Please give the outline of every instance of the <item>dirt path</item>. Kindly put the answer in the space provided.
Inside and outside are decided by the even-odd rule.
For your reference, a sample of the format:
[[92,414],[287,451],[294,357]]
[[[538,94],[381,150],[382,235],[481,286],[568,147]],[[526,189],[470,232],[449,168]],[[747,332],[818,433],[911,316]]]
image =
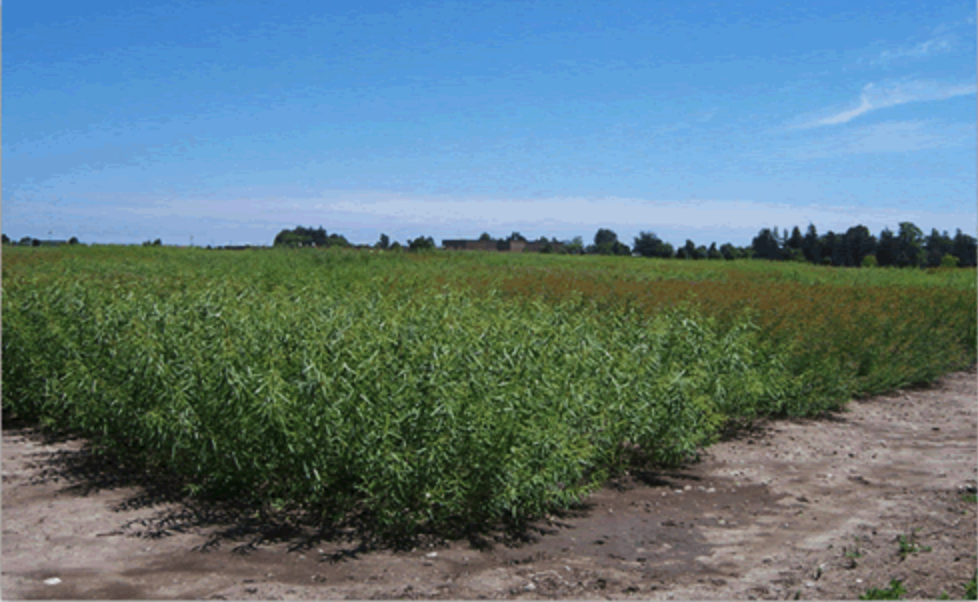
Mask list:
[[[215,510],[195,513],[124,467],[96,463],[79,440],[48,441],[25,426],[4,428],[2,446],[2,598],[178,598],[182,599],[479,598],[805,599],[854,599],[871,587],[887,587],[891,578],[903,581],[908,597],[933,598],[944,592],[958,598],[976,570],[976,504],[971,501],[978,473],[978,390],[975,369],[947,376],[933,387],[913,389],[850,404],[850,411],[825,420],[763,422],[751,433],[714,445],[702,462],[675,473],[631,476],[596,493],[582,513],[539,524],[531,541],[516,546],[501,541],[480,550],[467,542],[402,552],[360,552],[342,533],[312,538],[296,530],[262,528]],[[919,549],[901,558],[899,536]]]

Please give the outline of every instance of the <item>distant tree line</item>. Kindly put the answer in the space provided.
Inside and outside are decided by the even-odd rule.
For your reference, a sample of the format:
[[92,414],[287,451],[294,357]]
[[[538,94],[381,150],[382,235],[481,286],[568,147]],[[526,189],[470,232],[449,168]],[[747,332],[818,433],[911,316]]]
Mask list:
[[820,236],[814,226],[810,224],[804,236],[796,225],[789,235],[787,230],[779,234],[777,229],[762,229],[752,242],[755,258],[785,261],[805,261],[813,264],[855,267],[885,266],[906,267],[973,267],[978,265],[978,240],[958,229],[953,239],[946,231],[942,233],[935,229],[927,236],[912,222],[901,222],[896,233],[886,227],[877,238],[864,226],[860,225],[849,228],[845,233],[827,232]]
[[[616,233],[608,228],[599,228],[591,244],[585,245],[581,236],[565,241],[543,237],[538,240],[540,252],[547,253],[634,256],[699,260],[730,260],[751,258],[778,261],[806,262],[818,265],[857,267],[975,267],[978,263],[978,240],[958,229],[954,237],[934,229],[927,236],[912,222],[900,222],[896,233],[885,227],[876,237],[863,225],[854,226],[842,233],[830,231],[820,235],[811,223],[804,234],[796,225],[791,231],[767,228],[761,229],[748,247],[739,247],[729,243],[718,246],[715,241],[707,247],[687,240],[683,246],[676,248],[650,231],[641,231],[630,246],[620,241]],[[404,246],[383,234],[375,245],[352,245],[342,234],[328,234],[323,227],[315,228],[299,226],[278,232],[274,240],[274,247],[369,248],[394,251],[423,251],[437,248],[432,237],[420,236],[407,242]],[[3,245],[38,246],[80,243],[75,236],[67,241],[48,241],[25,236],[17,242],[2,234]],[[497,242],[496,248],[507,250],[511,241],[530,242],[520,232],[512,232],[508,237],[496,239],[486,232],[479,237],[480,242]],[[162,246],[161,239],[143,242],[143,246]]]
[[[911,267],[975,267],[978,263],[978,240],[958,229],[954,237],[935,229],[927,236],[912,222],[901,222],[896,233],[886,228],[876,237],[863,225],[853,226],[843,233],[829,231],[820,236],[812,223],[804,235],[796,225],[791,231],[767,228],[761,229],[749,246],[739,247],[730,243],[703,245],[687,239],[684,245],[676,248],[650,231],[641,231],[630,246],[620,241],[615,231],[605,228],[598,229],[591,244],[585,245],[581,236],[560,242],[555,238],[540,237],[540,252],[548,253],[631,256],[672,259],[709,260],[763,259],[767,260],[808,262],[818,265],[858,267],[880,266]],[[353,247],[344,236],[336,234],[328,234],[321,226],[317,229],[298,227],[292,230],[284,230],[275,237],[275,246]],[[422,251],[437,248],[432,237],[421,236],[407,241],[406,246],[391,241],[387,234],[382,234],[372,249]],[[520,232],[513,232],[507,237],[497,239],[485,232],[477,239],[484,242],[497,242],[497,249],[507,249],[510,241],[530,242]]]
[[28,246],[33,247],[64,244],[74,245],[79,244],[79,240],[73,236],[69,240],[65,241],[60,240],[56,241],[51,241],[39,239],[28,236],[23,237],[18,241],[14,241],[5,234],[2,234],[2,245],[21,246]]
[[635,239],[631,250],[617,240],[617,235],[611,230],[599,229],[594,238],[594,244],[584,247],[578,237],[569,252],[609,255],[636,255],[648,257],[706,260],[722,259],[729,260],[749,258],[770,260],[807,262],[819,265],[858,267],[888,266],[903,267],[975,267],[978,263],[978,240],[958,229],[953,239],[946,230],[942,233],[935,229],[927,236],[912,222],[900,222],[897,233],[885,228],[877,238],[863,225],[851,227],[844,233],[829,231],[820,236],[815,226],[810,224],[805,234],[796,226],[792,231],[764,228],[753,239],[750,247],[738,247],[726,242],[718,248],[715,242],[708,247],[695,244],[691,239],[677,249],[651,232],[641,232]]
[[351,243],[343,236],[338,234],[328,234],[321,226],[317,229],[298,226],[294,230],[284,229],[276,235],[273,245],[277,247],[345,247],[352,247]]

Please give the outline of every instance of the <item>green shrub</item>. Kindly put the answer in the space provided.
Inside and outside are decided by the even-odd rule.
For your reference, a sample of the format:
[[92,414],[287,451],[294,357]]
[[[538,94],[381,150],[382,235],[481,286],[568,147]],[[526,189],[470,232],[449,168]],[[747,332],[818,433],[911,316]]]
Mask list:
[[889,587],[884,589],[872,588],[868,590],[865,594],[859,596],[859,600],[897,600],[907,593],[901,582],[898,580],[892,579]]

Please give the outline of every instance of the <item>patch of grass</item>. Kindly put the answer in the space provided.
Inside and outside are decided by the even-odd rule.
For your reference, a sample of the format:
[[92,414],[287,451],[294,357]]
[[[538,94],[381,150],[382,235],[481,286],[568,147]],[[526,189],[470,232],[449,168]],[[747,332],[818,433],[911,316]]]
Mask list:
[[965,599],[970,600],[978,600],[978,571],[976,571],[975,575],[969,582],[965,584]]
[[889,587],[884,589],[874,588],[868,589],[865,594],[859,596],[859,600],[897,600],[907,593],[900,580],[892,579]]
[[[964,584],[964,597],[961,599],[968,600],[974,600],[978,599],[978,571],[976,571],[975,576],[968,582]],[[936,599],[943,600],[950,600],[952,599],[946,591],[942,591],[941,595]]]
[[978,494],[974,494],[968,493],[970,494],[962,494],[961,498],[963,502],[973,504],[978,503]]

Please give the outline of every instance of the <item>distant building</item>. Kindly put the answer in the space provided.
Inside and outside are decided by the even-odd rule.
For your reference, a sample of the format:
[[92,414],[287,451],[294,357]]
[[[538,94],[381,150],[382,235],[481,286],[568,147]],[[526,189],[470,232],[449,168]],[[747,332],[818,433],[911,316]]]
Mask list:
[[548,244],[553,252],[557,252],[563,248],[563,243],[556,242],[528,242],[522,241],[492,240],[488,241],[482,240],[447,239],[442,241],[442,248],[446,250],[465,251],[493,251],[518,253],[527,252],[541,252]]

